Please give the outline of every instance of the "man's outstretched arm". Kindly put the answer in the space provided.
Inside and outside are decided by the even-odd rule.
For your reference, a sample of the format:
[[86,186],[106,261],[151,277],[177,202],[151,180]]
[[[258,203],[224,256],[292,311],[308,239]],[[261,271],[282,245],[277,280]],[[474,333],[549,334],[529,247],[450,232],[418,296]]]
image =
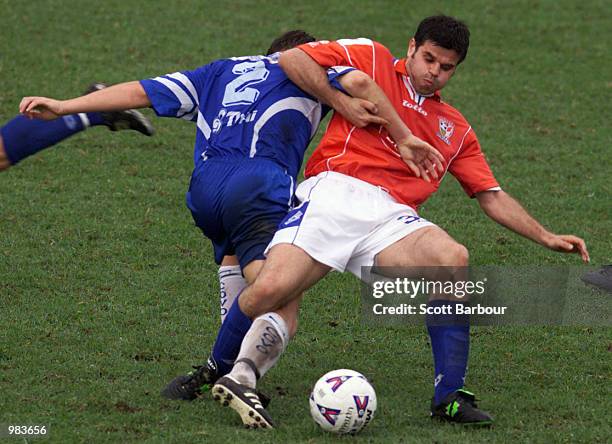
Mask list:
[[580,254],[585,263],[590,260],[587,248],[583,239],[573,235],[560,235],[552,233],[547,230],[524,209],[516,200],[506,193],[502,191],[485,191],[476,194],[476,197],[483,211],[491,218],[500,224],[511,230],[548,248],[555,251]]
[[43,97],[23,97],[18,110],[27,117],[48,120],[54,119],[65,115],[92,112],[105,112],[150,107],[151,103],[141,84],[137,81],[133,81],[115,85],[77,98],[65,100],[59,100]]

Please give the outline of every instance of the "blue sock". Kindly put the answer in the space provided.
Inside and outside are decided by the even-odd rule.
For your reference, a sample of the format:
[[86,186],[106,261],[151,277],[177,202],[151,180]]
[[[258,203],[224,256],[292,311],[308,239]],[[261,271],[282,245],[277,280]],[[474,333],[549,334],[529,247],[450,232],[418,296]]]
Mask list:
[[218,375],[221,376],[230,372],[233,366],[234,361],[238,355],[244,337],[252,325],[251,319],[244,314],[241,310],[238,303],[240,295],[238,296],[232,305],[220,329],[212,352],[212,356],[217,366]]
[[69,115],[54,120],[46,121],[27,118],[23,116],[17,116],[5,124],[0,130],[8,160],[14,165],[25,158],[57,143],[91,126],[96,126],[104,123],[101,113],[89,113],[87,114]]
[[466,373],[469,353],[469,315],[455,315],[456,306],[463,302],[438,300],[429,301],[428,307],[441,307],[446,305],[451,307],[447,314],[440,314],[428,315],[426,321],[430,337],[434,361],[435,375],[434,401],[437,405],[450,394],[463,387]]

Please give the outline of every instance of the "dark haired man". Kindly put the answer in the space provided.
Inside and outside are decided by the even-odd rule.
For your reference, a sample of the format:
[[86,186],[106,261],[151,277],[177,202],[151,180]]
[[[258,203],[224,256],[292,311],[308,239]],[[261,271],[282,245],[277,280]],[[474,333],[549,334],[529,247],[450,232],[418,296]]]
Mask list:
[[[448,16],[433,16],[422,21],[409,44],[407,58],[398,60],[381,44],[364,38],[310,43],[285,52],[280,58],[281,67],[296,84],[322,101],[333,92],[326,81],[324,68],[339,65],[351,66],[368,74],[384,91],[414,135],[436,147],[444,157],[446,165],[440,177],[430,182],[415,176],[389,147],[385,132],[371,127],[358,127],[335,112],[322,140],[307,164],[305,175],[307,179],[298,186],[295,197],[301,202],[282,222],[269,247],[266,261],[254,283],[243,291],[230,310],[229,318],[240,322],[226,322],[221,328],[218,339],[230,331],[242,331],[250,324],[231,373],[218,380],[213,389],[214,398],[237,411],[245,424],[272,426],[270,416],[254,399],[255,381],[275,364],[292,336],[297,298],[332,269],[351,272],[360,277],[362,266],[396,267],[435,266],[446,267],[449,280],[460,280],[462,269],[468,265],[468,250],[440,228],[418,216],[415,210],[436,190],[447,171],[456,177],[470,197],[475,197],[486,214],[498,223],[552,250],[579,254],[588,262],[588,254],[584,241],[574,235],[557,235],[546,230],[512,198],[501,190],[484,157],[472,128],[458,111],[441,100],[439,92],[453,75],[458,65],[466,56],[469,44],[469,31],[462,22]],[[464,317],[444,314],[427,318],[435,366],[434,396],[431,407],[432,416],[446,421],[466,424],[489,425],[493,417],[476,407],[474,395],[463,388],[469,349],[469,321]],[[461,301],[448,297],[429,301],[431,306],[456,305]]]

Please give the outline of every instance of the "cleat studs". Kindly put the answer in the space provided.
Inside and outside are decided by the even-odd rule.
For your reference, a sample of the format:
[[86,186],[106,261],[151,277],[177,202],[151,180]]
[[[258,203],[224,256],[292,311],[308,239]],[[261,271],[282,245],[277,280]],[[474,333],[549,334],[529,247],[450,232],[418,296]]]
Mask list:
[[221,397],[218,395],[214,395],[213,399],[216,401],[220,401]]
[[249,416],[253,417],[254,415],[254,413],[251,409],[249,412]]
[[256,415],[255,419],[258,423],[259,422],[261,421],[261,417],[257,416]]
[[222,404],[223,406],[227,406],[229,405],[229,401],[225,400],[224,400]]
[[228,393],[226,397],[227,400],[232,400],[233,396],[232,395]]
[[267,424],[265,423],[261,423],[261,428],[267,428]]

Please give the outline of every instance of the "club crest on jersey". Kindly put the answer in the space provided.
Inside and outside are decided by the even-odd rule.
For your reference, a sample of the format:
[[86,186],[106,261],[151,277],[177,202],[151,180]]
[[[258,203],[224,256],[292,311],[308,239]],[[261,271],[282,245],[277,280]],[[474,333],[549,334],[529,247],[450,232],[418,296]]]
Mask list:
[[438,137],[447,144],[450,145],[450,139],[454,132],[454,123],[447,119],[442,117],[438,117],[439,121],[439,130],[437,134]]
[[363,417],[366,411],[367,406],[369,402],[369,396],[363,396],[363,398],[357,395],[353,396],[357,409],[358,416],[359,418]]
[[341,411],[342,410],[329,408],[317,404],[318,409],[321,414],[332,426],[336,424],[337,418]]
[[352,377],[350,376],[335,376],[337,377],[333,377],[326,380],[326,384],[327,383],[333,384],[331,388],[332,392],[336,392],[341,385],[349,379]]

